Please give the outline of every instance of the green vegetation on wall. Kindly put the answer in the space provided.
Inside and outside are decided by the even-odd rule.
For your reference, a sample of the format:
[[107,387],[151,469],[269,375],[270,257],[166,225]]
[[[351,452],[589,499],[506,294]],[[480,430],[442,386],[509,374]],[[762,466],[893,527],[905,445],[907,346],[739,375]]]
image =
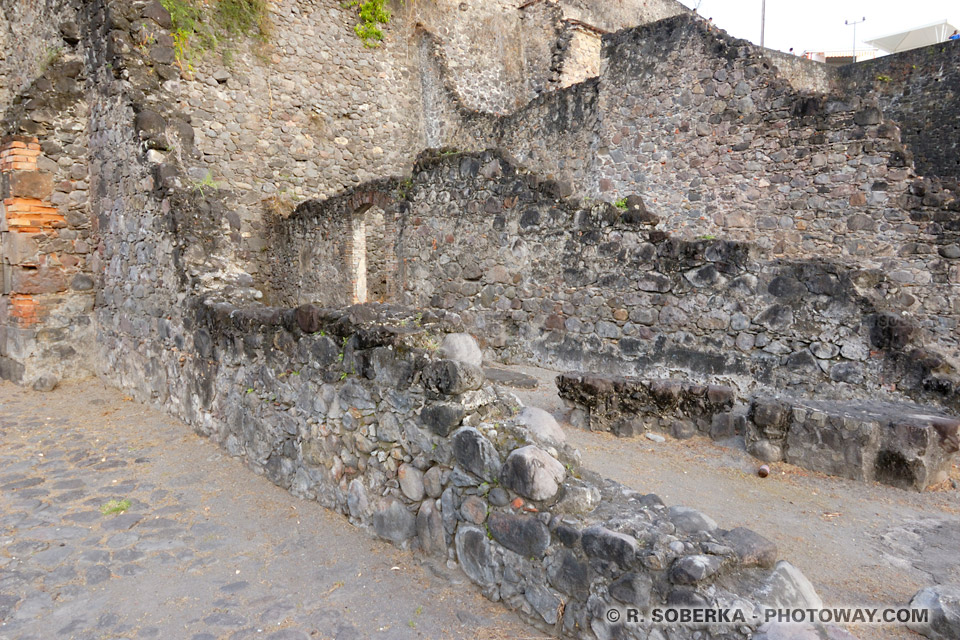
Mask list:
[[343,5],[345,8],[357,7],[360,21],[353,29],[367,47],[377,47],[383,38],[383,32],[378,25],[390,23],[391,13],[386,7],[387,0],[350,0]]
[[161,0],[161,4],[170,12],[173,26],[172,28],[178,64],[185,70],[192,69],[192,61],[197,52],[217,49],[222,41],[244,36],[253,35],[264,41],[269,37],[270,25],[267,0]]

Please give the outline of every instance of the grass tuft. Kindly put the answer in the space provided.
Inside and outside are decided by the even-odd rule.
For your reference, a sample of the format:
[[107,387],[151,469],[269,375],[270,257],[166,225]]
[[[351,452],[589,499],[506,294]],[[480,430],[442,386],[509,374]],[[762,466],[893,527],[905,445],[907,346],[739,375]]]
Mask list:
[[100,510],[103,515],[119,514],[124,512],[130,508],[131,504],[130,500],[124,499],[119,501],[115,500],[111,500],[100,507]]

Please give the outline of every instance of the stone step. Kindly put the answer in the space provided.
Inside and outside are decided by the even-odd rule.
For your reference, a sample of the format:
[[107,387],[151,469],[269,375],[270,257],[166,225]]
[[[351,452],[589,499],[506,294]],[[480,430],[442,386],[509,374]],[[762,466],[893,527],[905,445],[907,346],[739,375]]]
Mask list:
[[752,399],[746,422],[745,438],[749,452],[766,461],[784,461],[809,469],[856,480],[875,481],[906,489],[922,490],[947,479],[951,464],[959,448],[960,420],[929,408],[907,403],[860,401],[835,402],[783,397],[758,396]]
[[938,410],[914,404],[863,400],[831,401],[762,394],[750,398],[746,408],[735,406],[736,393],[731,387],[695,383],[673,379],[646,379],[586,373],[566,373],[556,377],[559,395],[571,410],[570,421],[576,427],[594,431],[608,431],[620,436],[634,436],[650,430],[669,432],[680,439],[692,436],[698,430],[718,440],[743,434],[748,452],[766,462],[784,461],[810,470],[857,480],[878,482],[905,489],[921,490],[946,480],[960,446],[960,419]]

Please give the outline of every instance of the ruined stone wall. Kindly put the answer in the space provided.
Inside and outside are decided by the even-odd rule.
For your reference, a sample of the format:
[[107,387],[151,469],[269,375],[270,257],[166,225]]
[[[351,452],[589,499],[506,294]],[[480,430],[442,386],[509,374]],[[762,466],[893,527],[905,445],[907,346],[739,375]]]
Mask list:
[[[422,87],[421,66],[442,64],[443,76],[437,80],[449,97],[465,110],[508,114],[551,87],[551,56],[560,30],[559,9],[552,3],[521,13],[511,1],[464,3],[449,1],[399,4],[389,25],[384,26],[385,40],[376,48],[365,47],[353,31],[357,18],[355,8],[344,8],[339,0],[285,0],[269,4],[271,27],[267,43],[245,38],[221,44],[219,50],[196,55],[188,61],[193,70],[169,85],[180,110],[190,115],[199,154],[188,172],[194,183],[214,182],[232,191],[230,205],[240,221],[243,241],[238,256],[244,269],[254,274],[265,268],[260,256],[271,215],[286,214],[305,199],[330,196],[377,178],[405,173],[421,149],[441,144],[430,132],[427,88]],[[430,33],[434,46],[424,55],[420,33]]]
[[[609,608],[685,603],[708,607],[727,602],[743,608],[747,624],[729,629],[732,638],[747,638],[759,624],[764,606],[812,606],[820,601],[809,582],[787,562],[777,563],[777,547],[748,529],[722,530],[706,515],[605,481],[581,468],[577,452],[564,444],[562,431],[543,413],[528,409],[520,413],[516,399],[487,383],[477,365],[449,357],[447,332],[457,328],[455,316],[359,306],[338,312],[308,306],[289,309],[199,303],[195,308],[192,349],[184,349],[182,401],[171,397],[165,405],[275,484],[350,517],[351,522],[387,540],[459,568],[493,600],[503,602],[533,624],[557,636],[580,637],[584,632],[633,638],[647,637],[651,626],[612,624],[605,614]],[[694,638],[695,629],[684,629],[677,638]]]
[[560,71],[567,43],[566,30],[563,20],[563,11],[556,2],[534,2],[524,4],[519,8],[521,41],[523,49],[523,60],[526,68],[524,74],[529,94],[528,101],[547,91],[555,89],[560,79]]
[[[898,396],[951,404],[954,332],[943,329],[945,319],[903,311],[903,287],[884,271],[828,260],[779,258],[757,244],[707,238],[685,241],[658,230],[657,220],[636,197],[628,199],[625,212],[609,204],[565,199],[558,182],[536,178],[495,153],[427,156],[415,168],[413,181],[395,192],[398,230],[399,302],[455,313],[478,336],[492,358],[573,370],[626,372],[686,377],[703,382],[724,379],[745,393],[760,385],[826,397]],[[290,300],[325,300],[329,290],[321,282],[292,273],[274,284]],[[332,217],[341,205],[316,203],[285,223],[302,230],[305,220]],[[294,254],[324,243],[322,233],[288,236],[297,243],[283,251]],[[930,295],[944,295],[932,285]]]
[[764,48],[762,51],[764,56],[773,62],[782,77],[788,81],[795,89],[823,93],[828,93],[837,89],[836,69],[826,64],[808,59],[801,56],[782,52],[778,50]]
[[573,27],[571,35],[568,54],[563,62],[562,75],[560,82],[561,87],[567,87],[594,77],[598,76],[600,72],[601,48],[601,39],[600,34],[592,30],[580,27]]
[[[86,76],[83,60],[87,49],[80,41],[72,3],[27,3],[8,8],[6,27],[18,34],[16,45],[10,48],[1,74],[13,81],[12,87],[32,79],[16,99],[4,105],[0,146],[0,192],[0,268],[3,284],[0,306],[0,377],[40,388],[51,388],[59,379],[88,376],[94,297],[91,263],[96,242],[89,212],[90,188],[87,160],[89,108],[83,93]],[[33,66],[38,47],[57,53],[44,59],[42,69]],[[23,38],[21,28],[37,27],[37,39]]]
[[3,0],[0,4],[0,105],[7,105],[20,93],[29,87],[34,80],[52,66],[55,61],[73,45],[77,44],[78,32],[76,22],[72,19],[76,2],[71,0]]
[[953,349],[958,310],[953,293],[958,285],[951,228],[956,197],[950,187],[916,185],[909,152],[899,140],[899,126],[885,119],[873,100],[849,93],[818,94],[795,89],[757,47],[730,38],[697,18],[682,16],[607,37],[604,68],[600,78],[539,99],[504,119],[468,113],[454,107],[438,110],[439,136],[446,145],[469,149],[500,147],[524,166],[561,183],[563,192],[586,194],[613,201],[636,192],[660,219],[659,229],[690,239],[711,235],[754,243],[772,256],[801,260],[822,257],[888,274],[891,284],[889,295],[917,317],[947,349]]
[[675,0],[559,0],[566,18],[580,21],[609,32],[651,23],[677,15],[689,13],[689,9]]
[[902,139],[912,152],[917,172],[922,175],[957,179],[960,175],[960,146],[957,123],[960,118],[960,46],[955,40],[880,58],[854,65],[848,65],[838,70],[839,79],[852,91],[877,97],[885,116],[900,125]]

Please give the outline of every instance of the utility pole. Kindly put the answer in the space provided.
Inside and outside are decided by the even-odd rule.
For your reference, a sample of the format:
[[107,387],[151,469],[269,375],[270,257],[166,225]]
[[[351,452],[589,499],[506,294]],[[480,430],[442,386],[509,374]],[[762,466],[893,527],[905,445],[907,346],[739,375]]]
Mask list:
[[853,26],[853,38],[852,59],[852,63],[856,63],[856,25],[866,21],[865,15],[861,20],[857,21],[853,21],[845,20],[845,25],[849,26]]
[[762,49],[764,47],[765,39],[765,10],[766,0],[762,0],[761,23],[761,32],[760,45]]

